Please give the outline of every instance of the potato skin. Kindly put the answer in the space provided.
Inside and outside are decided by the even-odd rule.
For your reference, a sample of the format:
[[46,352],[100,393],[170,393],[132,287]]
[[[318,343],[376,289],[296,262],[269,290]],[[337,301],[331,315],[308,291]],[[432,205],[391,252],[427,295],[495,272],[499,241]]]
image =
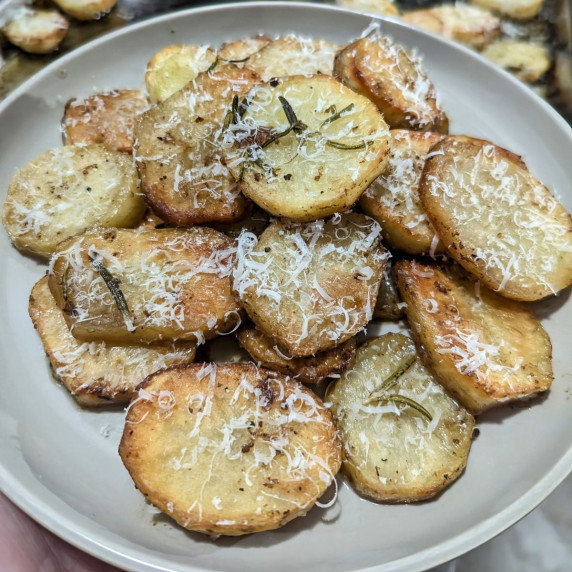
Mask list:
[[402,260],[394,266],[400,296],[406,304],[406,314],[417,346],[426,364],[442,385],[472,413],[477,414],[510,401],[519,400],[549,389],[553,379],[551,342],[548,334],[526,306],[502,297],[484,287],[480,287],[457,266],[447,267]]
[[405,130],[391,130],[391,150],[386,168],[366,190],[360,199],[359,204],[363,211],[381,224],[384,241],[388,246],[412,254],[443,253],[443,246],[434,243],[436,234],[423,209],[418,193],[418,187],[426,157],[432,147],[444,137],[440,134],[431,132],[417,132]]
[[160,369],[179,363],[192,362],[195,356],[196,346],[192,343],[177,343],[149,346],[113,346],[100,342],[82,343],[74,338],[68,328],[61,310],[57,306],[48,286],[48,277],[44,276],[33,288],[29,302],[29,314],[40,337],[54,374],[65,386],[79,404],[85,407],[96,407],[129,402],[136,387],[150,374]]
[[394,43],[388,38],[378,35],[360,39],[348,45],[337,54],[334,63],[334,76],[356,92],[370,99],[380,110],[389,126],[394,129],[400,128],[421,131],[435,131],[441,133],[448,133],[448,119],[437,103],[435,89],[422,67],[417,57],[409,53],[402,47]]
[[448,252],[459,264],[489,287],[509,298],[524,301],[534,301],[555,293],[572,284],[572,219],[563,206],[546,187],[529,173],[520,157],[486,141],[463,136],[450,136],[433,147],[430,158],[426,161],[419,186],[419,193],[423,207]]
[[[421,363],[411,339],[401,334],[390,333],[370,340],[358,348],[353,364],[340,378],[328,388],[327,396],[343,444],[343,470],[358,493],[375,501],[389,503],[417,502],[431,498],[447,487],[463,473],[470,449],[474,418],[445,392],[432,375]],[[430,421],[413,408],[382,399],[390,395],[404,396],[423,406],[432,417]],[[392,377],[395,383],[386,389],[382,388]]]
[[229,223],[243,218],[249,211],[251,204],[240,192],[238,185],[223,160],[221,154],[221,141],[224,119],[231,106],[233,97],[243,95],[260,80],[253,72],[230,65],[219,65],[211,72],[201,74],[184,88],[140,116],[135,127],[135,156],[141,179],[142,190],[148,203],[161,218],[176,226],[188,226],[207,223]]
[[106,146],[90,144],[84,147],[68,146],[44,153],[18,171],[11,179],[3,209],[3,223],[13,243],[18,249],[48,258],[57,248],[58,243],[96,224],[106,227],[134,226],[141,220],[146,207],[139,193],[136,170],[130,158]]
[[313,356],[298,358],[290,358],[280,353],[273,341],[255,326],[246,326],[237,331],[237,338],[240,344],[251,356],[261,366],[294,378],[306,384],[317,384],[330,376],[342,373],[350,364],[355,353],[356,342],[354,337],[342,344],[325,352],[321,352]]
[[[152,343],[164,340],[179,340],[202,341],[235,327],[240,320],[240,306],[232,291],[230,278],[236,250],[232,241],[224,235],[206,227],[196,227],[189,229],[167,229],[146,231],[121,229],[95,230],[73,238],[61,244],[51,260],[49,287],[59,307],[64,311],[67,324],[75,337],[84,341],[100,340],[120,344]],[[128,311],[122,312],[93,261],[97,261],[107,269],[113,279],[118,280]]]
[[239,238],[237,264],[233,274],[233,286],[249,316],[262,332],[273,340],[284,354],[296,357],[311,356],[339,345],[352,337],[371,320],[384,269],[389,256],[381,244],[379,224],[364,215],[351,213],[333,217],[327,221],[318,221],[311,223],[284,223],[274,220],[257,241],[252,233],[243,233]]
[[125,428],[119,449],[120,456],[138,488],[152,503],[187,529],[212,535],[239,535],[275,529],[308,512],[333,480],[341,464],[341,447],[330,413],[317,396],[297,382],[251,364],[231,364],[221,365],[204,363],[173,367],[151,376],[141,385],[128,410]]
[[117,150],[126,153],[131,153],[133,145],[133,129],[136,116],[142,112],[148,106],[147,97],[139,90],[114,90],[95,94],[82,100],[72,99],[66,103],[63,122],[65,144],[104,143]]

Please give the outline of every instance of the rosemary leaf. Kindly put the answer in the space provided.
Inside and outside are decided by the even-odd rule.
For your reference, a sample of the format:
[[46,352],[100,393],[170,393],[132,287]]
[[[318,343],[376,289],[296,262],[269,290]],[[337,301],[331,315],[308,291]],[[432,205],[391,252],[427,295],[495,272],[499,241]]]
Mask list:
[[385,379],[380,387],[372,392],[364,403],[364,404],[369,405],[387,397],[387,391],[392,387],[397,384],[400,378],[407,372],[417,359],[416,355],[413,355],[400,367],[393,372]]
[[296,114],[291,106],[287,100],[283,96],[279,96],[278,98],[282,106],[288,121],[291,127],[297,124],[298,120]]
[[62,276],[62,291],[63,298],[67,303],[68,297],[68,277],[69,265],[67,265]]
[[333,106],[333,114],[324,121],[322,123],[319,128],[320,129],[330,124],[343,116],[343,114],[350,111],[354,108],[354,104],[352,103],[345,108],[338,112],[337,111],[335,106]]
[[431,422],[433,418],[430,412],[419,403],[416,401],[408,397],[396,394],[393,394],[389,396],[388,395],[387,400],[406,405],[414,409],[420,413],[424,416]]
[[121,313],[126,326],[129,332],[131,332],[135,330],[124,295],[119,286],[119,280],[112,275],[99,258],[95,258],[90,255],[89,258],[94,268],[102,278],[113,297],[117,307]]
[[342,143],[330,140],[326,140],[326,145],[334,148],[343,150],[347,150],[368,149],[366,148],[374,143],[371,141],[363,141],[362,143],[355,145],[349,145]]

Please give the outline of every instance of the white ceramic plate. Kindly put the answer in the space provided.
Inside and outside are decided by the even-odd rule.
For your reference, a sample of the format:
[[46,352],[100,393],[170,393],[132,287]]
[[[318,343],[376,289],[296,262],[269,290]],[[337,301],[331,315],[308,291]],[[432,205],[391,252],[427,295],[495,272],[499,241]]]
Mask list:
[[[540,306],[554,345],[555,384],[547,398],[534,406],[495,412],[480,423],[481,435],[473,445],[466,473],[437,500],[416,506],[382,506],[362,500],[343,484],[337,504],[327,510],[316,509],[278,531],[215,541],[185,531],[144,503],[122,465],[116,451],[124,417],[121,411],[90,412],[79,409],[67,393],[51,379],[40,342],[27,315],[27,298],[34,282],[45,272],[45,265],[13,250],[4,232],[0,232],[0,357],[3,368],[0,383],[0,488],[31,516],[68,541],[97,556],[129,570],[257,570],[421,570],[455,557],[492,537],[536,507],[572,469],[572,416],[570,412],[572,369],[569,328],[572,321],[572,307],[565,296]],[[58,128],[66,99],[106,88],[142,87],[145,64],[156,51],[167,44],[185,42],[214,44],[262,32],[270,35],[291,32],[347,43],[368,25],[370,18],[320,5],[274,3],[229,5],[182,12],[148,21],[106,36],[69,54],[31,79],[0,106],[0,192],[4,194],[13,171],[42,152],[62,144]],[[383,29],[401,43],[420,50],[451,120],[451,132],[488,138],[523,155],[533,173],[561,195],[570,210],[572,203],[571,128],[546,104],[518,82],[469,51],[393,22],[384,22]]]

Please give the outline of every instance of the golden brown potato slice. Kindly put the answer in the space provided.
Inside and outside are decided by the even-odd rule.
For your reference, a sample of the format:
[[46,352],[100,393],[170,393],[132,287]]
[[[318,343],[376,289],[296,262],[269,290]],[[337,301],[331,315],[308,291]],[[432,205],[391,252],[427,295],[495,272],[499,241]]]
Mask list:
[[293,35],[286,35],[275,40],[249,58],[245,65],[259,75],[265,81],[275,78],[297,75],[313,75],[317,74],[332,75],[334,57],[341,46],[322,40],[305,38]]
[[252,233],[245,232],[239,238],[237,264],[233,274],[233,284],[248,314],[258,327],[278,345],[283,354],[294,357],[311,356],[339,345],[352,337],[371,320],[374,307],[388,254],[381,245],[379,225],[368,217],[358,214],[336,215],[329,220],[303,224],[273,221],[258,240]]
[[69,23],[67,19],[56,10],[38,10],[27,8],[22,8],[16,12],[2,30],[8,41],[25,51],[34,54],[44,54],[56,50],[67,34]]
[[381,114],[370,101],[347,88],[330,76],[319,75],[311,77],[296,76],[255,87],[239,105],[245,112],[227,127],[225,142],[234,144],[226,153],[226,160],[234,176],[239,180],[242,192],[262,208],[273,215],[299,221],[315,220],[350,208],[366,188],[384,169],[389,151],[389,132]]
[[230,65],[219,65],[211,72],[201,74],[184,88],[163,102],[153,107],[139,118],[135,128],[135,155],[141,177],[142,189],[148,202],[160,217],[176,226],[187,226],[211,222],[230,222],[241,219],[249,212],[250,202],[241,195],[238,185],[221,157],[222,131],[226,114],[230,109],[234,98],[245,94],[258,81],[253,72]]
[[167,46],[154,55],[148,64],[145,76],[145,81],[151,103],[157,103],[163,101],[181,89],[201,73],[206,71],[215,63],[216,53],[207,46],[188,45],[173,45]]
[[296,381],[250,364],[205,364],[172,367],[149,377],[141,387],[130,405],[119,450],[122,459],[136,485],[148,500],[187,529],[213,535],[238,535],[278,528],[296,517],[305,515],[333,481],[341,463],[340,444],[330,413],[317,396]]
[[410,339],[404,335],[391,333],[368,341],[358,349],[353,364],[328,391],[327,400],[332,403],[332,412],[342,440],[343,452],[343,469],[359,493],[374,500],[384,502],[415,502],[433,497],[457,479],[464,470],[470,449],[474,418],[451,398],[422,364]]
[[151,346],[111,346],[101,342],[80,342],[70,333],[61,310],[57,306],[48,286],[48,277],[44,276],[33,288],[29,303],[29,313],[41,339],[55,375],[82,406],[91,407],[126,402],[130,400],[134,390],[148,375],[158,370],[175,364],[193,362],[196,346],[190,342],[176,343]]
[[519,300],[537,300],[559,291],[572,283],[572,220],[562,205],[545,186],[532,176],[520,160],[515,160],[513,154],[488,142],[464,137],[451,136],[433,147],[425,165],[419,188],[420,198],[431,223],[454,259],[488,286],[507,297]]
[[374,309],[373,318],[377,320],[397,320],[403,316],[405,304],[401,302],[392,273],[392,265],[389,261],[384,270],[384,271],[377,300]]
[[109,12],[110,12],[117,2],[117,0],[53,0],[62,10],[78,20],[98,20]]
[[174,339],[202,341],[236,326],[240,319],[238,301],[232,292],[230,276],[235,259],[236,248],[231,240],[221,233],[206,227],[196,227],[187,230],[169,229],[147,231],[116,229],[98,229],[70,239],[60,245],[52,258],[49,285],[58,305],[65,313],[66,322],[75,337],[86,341],[103,340],[109,343],[147,343]]
[[435,265],[402,260],[396,264],[395,271],[400,294],[406,305],[406,314],[417,344],[428,366],[448,391],[474,414],[506,402],[521,399],[549,389],[553,378],[550,339],[540,323],[524,305],[506,299],[483,287],[463,273],[459,267],[441,268]]
[[387,166],[380,176],[372,183],[360,198],[360,205],[366,214],[372,217],[380,223],[384,240],[389,246],[412,254],[426,254],[442,251],[442,246],[438,247],[438,238],[422,207],[418,192],[418,188],[426,157],[433,145],[442,140],[443,136],[437,133],[400,130],[391,130],[391,150]]
[[99,93],[82,100],[72,99],[66,104],[63,121],[64,135],[66,144],[104,143],[122,152],[131,153],[133,144],[133,130],[135,119],[148,105],[147,99],[143,93],[137,90],[115,90]]
[[504,16],[517,20],[525,20],[535,18],[542,8],[543,0],[468,0],[473,4],[485,9],[492,10]]
[[488,11],[475,6],[460,3],[451,5],[442,5],[409,12],[403,15],[402,19],[416,26],[449,39],[466,44],[471,47],[480,50],[501,34],[501,23],[500,19]]
[[251,56],[267,46],[273,41],[262,35],[252,37],[224,44],[218,52],[218,57],[224,61],[230,61],[239,62]]
[[361,12],[394,16],[399,15],[399,10],[393,0],[336,0],[336,4],[341,7]]
[[13,176],[3,208],[3,223],[14,245],[21,250],[48,257],[54,252],[59,242],[96,224],[107,227],[135,226],[144,215],[145,205],[138,189],[138,177],[131,158],[106,146],[91,144],[83,147],[67,146],[44,153],[26,165]]
[[273,370],[292,377],[304,383],[311,384],[317,384],[332,375],[337,375],[345,371],[354,356],[356,344],[354,337],[339,346],[312,356],[299,358],[288,356],[281,351],[274,341],[254,326],[247,326],[240,329],[237,333],[237,339],[242,346],[260,366]]
[[377,33],[358,40],[348,45],[335,56],[334,76],[358,93],[367,97],[379,108],[390,127],[444,133],[448,133],[448,118],[439,106],[435,89],[423,68],[419,58],[391,40]]
[[551,68],[551,60],[549,51],[544,45],[529,41],[523,41],[508,39],[501,39],[487,46],[483,52],[483,56],[510,72],[522,81],[532,83],[537,81]]

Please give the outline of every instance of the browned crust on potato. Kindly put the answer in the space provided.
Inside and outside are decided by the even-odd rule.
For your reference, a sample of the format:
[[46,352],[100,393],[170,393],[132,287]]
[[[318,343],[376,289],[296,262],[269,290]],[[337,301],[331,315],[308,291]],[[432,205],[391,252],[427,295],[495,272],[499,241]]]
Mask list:
[[57,306],[48,286],[48,277],[44,276],[33,288],[29,300],[29,313],[35,328],[38,332],[56,378],[61,381],[79,404],[86,407],[104,406],[128,402],[131,398],[135,388],[145,377],[157,370],[174,364],[193,361],[196,347],[193,343],[184,343],[147,346],[107,346],[103,342],[83,343],[75,339],[69,331],[62,313]]
[[292,357],[283,354],[272,340],[256,327],[251,325],[241,328],[237,333],[237,339],[241,345],[259,365],[292,377],[306,384],[317,384],[330,376],[339,374],[346,370],[354,356],[356,344],[354,337],[339,346],[312,356],[300,358]]
[[459,264],[489,287],[509,298],[522,301],[534,301],[555,293],[572,284],[572,219],[563,206],[542,183],[532,176],[519,156],[487,141],[463,136],[449,136],[432,148],[425,165],[419,186],[419,195],[426,213],[449,253]]
[[381,36],[363,38],[348,45],[336,55],[334,66],[334,76],[357,92],[367,97],[377,105],[390,127],[444,133],[448,133],[448,118],[438,105],[434,87],[416,58],[402,47]]
[[[296,517],[306,514],[332,481],[341,464],[340,444],[330,413],[316,396],[297,382],[251,364],[192,364],[187,366],[176,366],[150,376],[140,387],[129,408],[119,452],[138,489],[155,505],[187,529],[213,535],[239,535],[278,528]],[[294,456],[303,462],[296,467],[289,465]],[[233,435],[225,446],[221,445],[225,434]]]
[[[49,278],[50,289],[74,336],[85,341],[100,340],[118,344],[152,343],[164,340],[179,340],[202,341],[234,328],[241,319],[241,310],[238,299],[232,290],[230,277],[235,255],[234,242],[221,233],[207,227],[195,227],[190,229],[132,230],[123,229],[95,230],[70,239],[61,244],[53,258]],[[128,311],[121,311],[115,298],[94,264],[93,260],[99,260],[118,283]]]
[[133,129],[136,118],[148,105],[146,96],[140,90],[115,90],[106,92],[97,93],[82,100],[72,99],[66,103],[63,122],[65,144],[104,143],[122,152],[131,153],[133,145]]
[[510,401],[519,400],[549,389],[553,378],[551,341],[543,326],[524,305],[501,297],[470,278],[457,266],[444,266],[401,260],[394,268],[400,294],[407,306],[406,313],[417,346],[427,366],[436,376],[443,386],[474,414]]
[[135,129],[135,155],[141,178],[142,190],[148,203],[161,218],[176,226],[188,226],[213,222],[231,222],[244,217],[250,208],[250,202],[242,195],[234,178],[227,169],[220,152],[220,136],[226,114],[230,110],[233,97],[245,94],[258,80],[257,76],[248,70],[229,65],[220,65],[211,72],[201,74],[184,88],[143,114],[137,122]]
[[387,166],[381,175],[372,183],[361,197],[359,203],[364,212],[379,222],[382,228],[383,237],[388,246],[412,254],[443,253],[444,246],[435,242],[436,235],[435,230],[427,219],[418,194],[418,187],[426,157],[433,145],[442,140],[443,135],[431,132],[418,132],[403,130],[391,130],[391,150]]

